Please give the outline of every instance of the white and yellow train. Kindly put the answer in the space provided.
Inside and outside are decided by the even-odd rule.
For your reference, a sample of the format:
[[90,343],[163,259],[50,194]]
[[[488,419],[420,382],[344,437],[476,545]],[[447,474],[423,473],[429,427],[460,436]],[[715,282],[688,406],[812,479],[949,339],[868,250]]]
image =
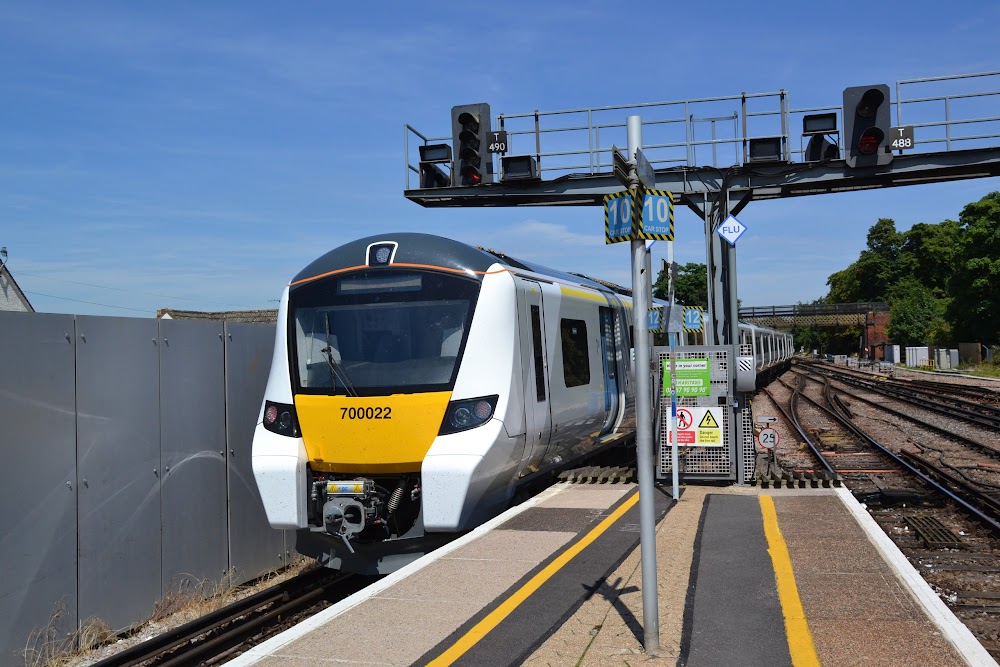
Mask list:
[[360,239],[324,254],[295,277],[281,298],[273,360],[253,445],[253,470],[271,526],[298,530],[297,550],[338,569],[388,573],[460,531],[468,530],[506,508],[520,484],[635,433],[631,356],[631,299],[604,285],[578,276],[552,271],[444,238],[413,232]]
[[[622,290],[586,278],[516,261],[501,254],[427,234],[401,233],[360,239],[328,252],[296,275],[281,298],[273,360],[253,444],[253,469],[270,525],[297,531],[296,550],[333,568],[366,573],[387,573],[505,509],[522,484],[635,435],[631,298]],[[741,341],[752,345],[759,370],[791,355],[791,338],[778,332],[741,324]]]

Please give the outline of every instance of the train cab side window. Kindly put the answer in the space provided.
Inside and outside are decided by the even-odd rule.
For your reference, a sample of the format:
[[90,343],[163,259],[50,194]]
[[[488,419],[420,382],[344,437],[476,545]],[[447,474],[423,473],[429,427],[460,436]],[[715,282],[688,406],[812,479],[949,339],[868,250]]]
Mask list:
[[567,388],[590,384],[590,367],[586,323],[582,320],[562,319],[560,325],[561,339],[563,358],[565,383]]
[[538,306],[531,306],[531,321],[533,345],[533,351],[535,371],[536,395],[536,399],[540,402],[545,400],[546,396],[544,373],[544,365],[542,343],[540,317],[540,310]]

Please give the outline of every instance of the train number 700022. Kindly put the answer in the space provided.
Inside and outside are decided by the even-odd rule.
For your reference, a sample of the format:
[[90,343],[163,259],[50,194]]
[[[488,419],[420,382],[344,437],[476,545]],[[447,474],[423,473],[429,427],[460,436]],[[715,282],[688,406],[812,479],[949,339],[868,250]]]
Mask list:
[[357,408],[353,407],[342,407],[342,419],[360,420],[361,419],[391,419],[391,407],[368,407],[364,408],[360,407]]

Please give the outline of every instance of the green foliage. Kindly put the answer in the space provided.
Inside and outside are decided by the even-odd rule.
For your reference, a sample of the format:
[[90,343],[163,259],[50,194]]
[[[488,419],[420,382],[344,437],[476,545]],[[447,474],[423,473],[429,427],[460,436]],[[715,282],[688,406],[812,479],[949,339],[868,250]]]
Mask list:
[[969,203],[960,214],[961,233],[951,285],[952,300],[948,313],[957,336],[963,340],[976,340],[986,343],[996,343],[1000,334],[1000,257],[1000,192],[993,192],[977,202]]
[[[936,224],[918,223],[906,232],[897,232],[893,219],[881,218],[869,229],[866,248],[855,263],[827,278],[829,290],[826,300],[831,303],[886,301],[890,304],[892,322],[888,332],[894,343],[952,345],[959,341],[996,343],[1000,337],[1000,192],[993,192],[963,208],[958,221],[946,220]],[[831,338],[827,343],[831,348],[838,343]]]
[[841,303],[879,301],[884,301],[889,288],[902,277],[907,275],[907,271],[912,265],[912,260],[901,260],[904,243],[904,235],[897,232],[894,221],[887,218],[881,218],[869,229],[866,249],[861,252],[858,260],[845,269],[830,276],[827,283],[830,287],[830,292],[827,298],[830,303]]
[[[708,309],[707,288],[707,269],[704,263],[688,263],[678,266],[676,283],[674,287],[676,301],[688,306],[698,306]],[[661,270],[653,287],[653,294],[657,298],[666,300],[669,280],[667,273]]]
[[851,303],[860,300],[858,296],[861,291],[857,262],[845,269],[831,275],[827,280],[830,290],[826,298],[829,303]]
[[952,220],[946,220],[938,224],[918,223],[904,234],[903,253],[908,264],[907,272],[935,292],[935,296],[941,298],[948,294],[949,282],[954,271],[954,265],[959,247],[959,240],[961,233],[961,224]]
[[894,342],[902,346],[924,345],[930,342],[932,328],[940,328],[943,323],[943,309],[935,298],[931,289],[925,286],[914,278],[908,278],[899,282],[891,288],[887,297],[890,305],[890,322],[887,333]]

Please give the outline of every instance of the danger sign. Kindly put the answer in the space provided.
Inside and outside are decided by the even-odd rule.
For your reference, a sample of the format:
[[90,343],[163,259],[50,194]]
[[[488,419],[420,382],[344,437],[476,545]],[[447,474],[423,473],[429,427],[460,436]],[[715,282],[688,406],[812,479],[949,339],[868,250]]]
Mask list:
[[[718,407],[686,407],[677,409],[677,443],[681,446],[696,446],[723,447],[724,408]],[[672,432],[668,436],[668,442],[672,443]]]

